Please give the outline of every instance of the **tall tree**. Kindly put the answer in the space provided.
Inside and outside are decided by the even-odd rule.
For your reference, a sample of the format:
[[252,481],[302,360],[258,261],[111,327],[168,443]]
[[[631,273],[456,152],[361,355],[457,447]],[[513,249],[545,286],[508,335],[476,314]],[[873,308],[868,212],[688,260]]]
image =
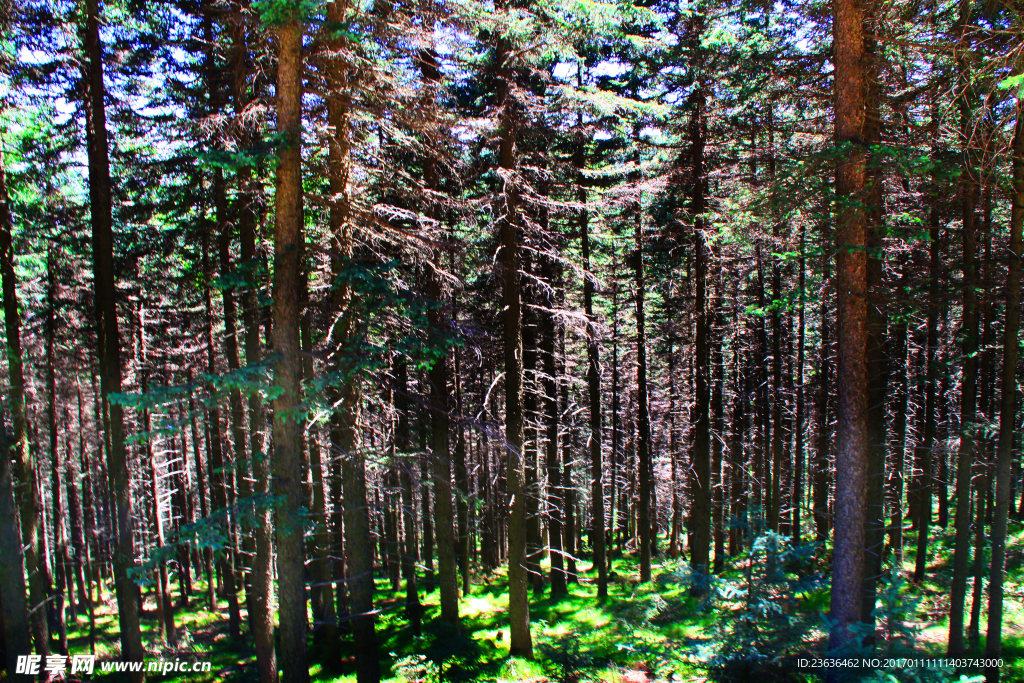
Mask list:
[[[608,571],[606,557],[603,464],[600,350],[593,304],[594,294],[594,277],[591,271],[591,238],[589,232],[589,215],[586,207],[587,193],[581,173],[578,177],[577,199],[583,205],[579,213],[579,225],[581,245],[582,266],[585,272],[583,284],[584,312],[588,320],[587,355],[587,381],[590,418],[590,436],[588,441],[591,459],[592,494],[591,535],[593,549],[594,567],[598,574],[598,600],[608,597]],[[585,162],[585,142],[581,134],[577,139],[574,160],[577,169],[583,169]]]
[[[119,403],[109,400],[109,396],[122,391],[121,343],[117,313],[118,295],[116,285],[110,167],[105,100],[103,45],[101,41],[99,0],[87,0],[85,44],[88,61],[88,88],[87,125],[89,192],[94,268],[94,279],[102,396],[105,408],[104,423],[107,433],[109,477],[115,498],[116,512],[117,554],[113,563],[121,637],[121,656],[126,661],[143,661],[144,653],[141,637],[139,610],[132,570],[137,566],[133,541],[134,503],[132,498],[125,440],[124,409]],[[145,681],[145,671],[131,671],[129,676],[133,683]]]
[[[1017,118],[1012,144],[1012,179],[1010,233],[1008,269],[1006,284],[1006,310],[1004,328],[1002,388],[998,449],[995,467],[995,497],[992,517],[988,620],[985,653],[988,658],[998,658],[1002,651],[1003,604],[1007,530],[1010,505],[1011,472],[1017,403],[1016,381],[1018,360],[1021,294],[1021,260],[1024,256],[1024,131],[1024,100],[1018,97],[1015,108]],[[986,683],[998,683],[1000,675],[998,666],[990,666],[985,669]]]
[[[832,573],[831,616],[834,624],[830,637],[830,649],[841,650],[849,643],[855,632],[849,628],[861,619],[866,507],[868,429],[867,418],[867,299],[866,220],[862,206],[865,183],[865,154],[862,145],[866,114],[866,86],[864,68],[864,15],[862,5],[856,0],[835,0],[833,22],[835,82],[835,141],[841,154],[836,174],[836,284],[840,323],[838,339],[839,358],[837,374],[838,396],[836,451],[835,533]],[[839,669],[830,669],[830,678],[838,678]]]
[[[39,506],[35,499],[34,468],[31,463],[25,426],[24,380],[22,374],[19,318],[13,257],[13,222],[9,203],[3,155],[0,151],[0,260],[11,391],[11,406],[14,411],[15,443],[10,445],[5,428],[0,430],[0,518],[13,521],[21,511],[22,539],[18,538],[18,524],[9,522],[0,526],[0,603],[2,609],[7,676],[13,681],[30,681],[32,676],[15,674],[18,655],[30,655],[30,621],[25,596],[25,571],[38,582],[42,577],[33,575],[33,568],[25,562],[30,551],[38,564],[38,537],[26,536],[26,525],[34,532],[38,515],[32,505]],[[26,472],[32,476],[23,480],[20,506],[16,508],[15,495],[16,481],[12,459],[20,475]],[[37,617],[44,620],[40,627],[32,623],[32,634],[47,647],[45,613]],[[36,654],[45,650],[37,647]],[[36,566],[35,574],[42,574]]]
[[524,435],[525,421],[523,397],[524,369],[522,323],[522,301],[520,239],[521,224],[517,145],[520,112],[515,90],[514,47],[506,35],[498,35],[495,48],[495,64],[497,79],[497,101],[500,111],[498,162],[501,169],[502,188],[498,198],[497,225],[502,275],[504,369],[505,373],[505,439],[507,455],[506,489],[509,497],[509,511],[507,524],[509,580],[510,654],[532,658],[533,648],[530,625],[526,547],[526,492],[524,484]]
[[302,511],[304,506],[301,403],[302,399],[302,376],[300,328],[305,282],[304,271],[303,202],[301,145],[303,73],[303,19],[295,8],[288,8],[278,27],[277,124],[279,137],[274,232],[273,343],[278,359],[274,366],[274,383],[282,389],[274,402],[274,445],[273,456],[274,492],[281,501],[275,515],[278,556],[277,564],[280,625],[280,663],[285,683],[304,683],[309,680],[306,633],[307,624]]
[[950,601],[949,634],[947,651],[950,656],[964,655],[964,612],[971,541],[971,500],[977,409],[978,359],[978,310],[976,290],[976,247],[977,243],[976,212],[978,185],[976,158],[973,152],[973,117],[971,75],[963,54],[968,49],[966,33],[973,3],[964,1],[960,7],[961,46],[959,50],[958,69],[962,93],[959,98],[960,133],[964,147],[960,194],[962,214],[963,281],[962,296],[963,363],[960,405],[960,440],[957,455],[954,559]]

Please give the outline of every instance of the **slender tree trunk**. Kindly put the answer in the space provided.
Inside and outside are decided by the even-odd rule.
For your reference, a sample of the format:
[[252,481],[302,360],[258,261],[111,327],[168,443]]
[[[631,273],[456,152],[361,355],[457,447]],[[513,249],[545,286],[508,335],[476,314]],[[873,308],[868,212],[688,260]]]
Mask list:
[[676,366],[676,343],[672,311],[675,305],[673,298],[673,284],[669,283],[665,296],[666,327],[668,340],[667,361],[667,370],[670,384],[668,388],[669,400],[667,416],[668,443],[671,466],[672,512],[670,526],[669,553],[670,558],[675,559],[679,557],[682,549],[682,533],[683,513],[682,509],[683,497],[680,490],[679,473],[682,466],[678,440],[677,417],[679,406],[677,399]]
[[558,350],[557,345],[558,325],[554,311],[558,305],[552,289],[561,282],[561,272],[553,259],[545,258],[542,264],[542,275],[550,285],[543,290],[543,305],[549,310],[542,315],[541,324],[543,378],[541,384],[543,395],[543,416],[546,432],[546,463],[548,494],[549,534],[551,573],[551,598],[567,595],[567,582],[563,542],[564,522],[563,518],[565,490],[563,485],[559,443]]
[[[987,517],[987,503],[991,489],[990,464],[993,438],[988,434],[984,434],[980,441],[979,453],[975,460],[974,552],[972,565],[973,589],[970,619],[968,630],[968,647],[970,651],[979,651],[981,608],[984,599],[985,559],[985,525]],[[995,409],[996,344],[995,307],[992,301],[983,296],[980,308],[983,334],[981,344],[979,409],[989,421],[993,420]],[[993,288],[992,233],[992,191],[994,177],[984,177],[983,203],[984,225],[984,260],[979,289],[990,292]],[[989,123],[987,130],[985,155],[988,160],[994,127]]]
[[[562,502],[562,517],[564,521],[562,546],[566,555],[566,575],[569,583],[578,583],[578,575],[575,555],[577,550],[576,540],[576,516],[574,511],[576,495],[576,489],[573,481],[572,468],[573,456],[571,450],[571,429],[563,429],[560,446],[562,466],[561,480]],[[565,325],[557,327],[558,341],[558,359],[556,363],[558,370],[558,400],[561,415],[565,415],[569,404],[568,391],[569,379],[566,374],[565,335]],[[559,305],[564,305],[564,289],[560,280],[557,290],[557,298]]]
[[[859,143],[863,138],[866,108],[866,89],[864,69],[864,18],[861,6],[854,0],[837,0],[834,4],[834,54],[836,93],[835,116],[835,138],[844,153],[837,170],[837,200],[841,202],[837,224],[837,291],[840,314],[839,343],[835,526],[832,572],[831,617],[836,624],[830,635],[830,647],[833,651],[845,648],[855,633],[849,628],[861,619],[866,507],[868,432],[867,359],[867,283],[866,223],[863,210],[857,205],[863,198],[865,183],[865,154]],[[830,669],[830,679],[838,676],[838,669]]]
[[[695,273],[695,294],[694,371],[695,379],[694,408],[695,419],[693,439],[693,485],[692,497],[693,543],[690,556],[690,564],[694,572],[703,575],[710,573],[711,513],[711,448],[709,340],[711,333],[708,293],[710,247],[704,234],[706,203],[706,177],[704,151],[706,135],[706,89],[703,81],[699,81],[689,100],[692,108],[689,135],[691,146],[690,212],[693,218],[693,246]],[[693,20],[695,51],[699,54],[704,22],[703,15],[697,13]],[[691,595],[703,595],[707,589],[704,581],[697,581],[691,588]],[[638,276],[638,285],[642,285],[642,276]],[[640,391],[646,393],[646,387],[642,385]],[[638,303],[638,317],[642,315]],[[641,410],[646,412],[646,405],[642,405]]]
[[523,298],[522,306],[523,310],[522,327],[524,363],[524,478],[526,500],[527,540],[526,570],[534,593],[543,593],[544,583],[540,565],[541,546],[539,516],[538,460],[540,431],[537,427],[536,418],[538,411],[537,371],[538,361],[537,329],[538,325],[535,299],[538,288],[531,283],[535,276],[530,251],[523,252],[522,270],[523,282],[522,288]]
[[[867,486],[865,540],[865,556],[862,621],[871,627],[865,638],[866,645],[874,642],[874,614],[878,580],[882,572],[882,552],[884,547],[885,505],[884,485],[887,450],[887,404],[889,365],[887,291],[884,276],[885,237],[884,230],[884,180],[880,164],[872,163],[867,171],[865,192],[867,256],[866,276],[867,286],[866,368],[867,372]],[[866,111],[863,136],[868,145],[878,145],[880,140],[879,89],[879,60],[875,35],[865,37],[865,56],[868,84]]]
[[[577,201],[583,206],[579,214],[582,266],[585,272],[583,285],[584,293],[584,312],[588,320],[587,341],[587,380],[590,421],[590,433],[589,442],[592,488],[591,540],[593,548],[594,569],[597,573],[597,596],[600,601],[608,595],[608,570],[606,556],[603,478],[602,416],[599,342],[593,304],[595,279],[591,272],[591,241],[589,231],[589,213],[586,207],[587,191],[583,184],[582,174],[578,172]],[[585,139],[580,135],[576,140],[577,147],[573,157],[577,170],[585,166]]]
[[456,522],[458,570],[461,575],[461,590],[464,597],[469,594],[471,584],[469,514],[468,503],[470,492],[466,458],[467,450],[464,422],[464,412],[460,350],[456,348],[454,354],[455,407],[457,422],[455,426],[457,432],[454,453],[454,472],[456,515]]
[[804,427],[806,415],[804,377],[805,353],[805,271],[806,267],[805,246],[805,227],[801,226],[799,253],[798,334],[796,381],[797,385],[795,425],[795,466],[793,492],[793,504],[791,537],[794,544],[800,544],[802,537],[802,511],[804,499],[804,485],[805,443]]
[[[194,397],[190,393],[188,401],[188,411],[190,418],[190,429],[195,469],[197,480],[201,517],[209,520],[213,496],[207,494],[207,475],[208,469],[205,465],[199,447],[200,440],[196,420],[196,409]],[[216,612],[216,602],[214,576],[213,553],[212,548],[204,548],[202,552],[205,573],[207,584],[207,599],[209,611]],[[193,381],[193,375],[190,369],[187,376],[190,385]],[[86,510],[90,506],[86,505]]]
[[[991,535],[992,541],[986,657],[999,658],[1002,648],[1003,602],[1007,528],[1010,503],[1010,483],[1017,402],[1016,383],[1019,342],[1021,287],[1022,229],[1024,225],[1024,101],[1018,99],[1016,106],[1017,119],[1012,148],[1012,209],[1010,227],[1010,247],[1011,257],[1008,262],[1006,314],[1004,328],[1004,349],[999,441],[995,472],[996,487]],[[999,679],[999,667],[988,667],[985,672],[987,683],[997,683]]]
[[498,100],[502,108],[499,144],[499,164],[504,174],[504,187],[499,198],[498,221],[500,240],[500,261],[503,271],[504,364],[505,372],[505,436],[508,461],[507,474],[507,492],[509,496],[508,535],[510,646],[510,655],[533,658],[533,647],[529,624],[528,579],[526,563],[526,491],[524,485],[524,434],[522,304],[521,298],[519,193],[517,171],[518,104],[513,93],[512,47],[503,35],[497,39],[496,62],[498,73]]
[[274,240],[273,345],[278,358],[274,368],[274,383],[283,390],[274,401],[274,449],[272,458],[275,496],[282,500],[275,510],[278,582],[280,663],[285,683],[305,683],[309,678],[306,635],[307,629],[302,518],[303,498],[302,418],[297,414],[302,397],[301,381],[300,334],[304,282],[302,261],[304,249],[303,234],[301,135],[302,119],[301,103],[303,67],[302,46],[303,28],[299,19],[293,17],[278,29],[277,125],[282,141],[278,154]]
[[[255,553],[250,573],[250,584],[247,588],[248,621],[254,640],[260,683],[276,683],[278,676],[274,638],[272,606],[272,575],[273,529],[268,501],[270,490],[270,459],[264,449],[264,431],[266,424],[266,407],[259,392],[251,392],[248,397],[249,454],[253,479],[253,530]],[[238,188],[236,219],[239,231],[241,264],[251,271],[257,257],[255,234],[255,196],[251,189],[252,168],[247,166],[238,169],[236,176]],[[233,21],[234,75],[233,107],[236,119],[241,120],[248,101],[248,50],[245,39],[245,13],[239,12]],[[255,366],[261,360],[259,317],[257,294],[260,284],[254,277],[246,285],[241,295],[246,365]],[[251,144],[248,132],[243,128],[243,142]]]
[[[26,601],[22,543],[19,537],[17,524],[0,524],[0,603],[2,607],[4,646],[6,658],[6,678],[17,683],[29,683],[34,680],[34,676],[15,673],[18,657],[32,654],[29,619]],[[13,521],[19,512],[15,502],[12,460],[8,455],[11,447],[4,429],[0,432],[0,518]],[[9,234],[10,218],[7,207],[7,196],[2,164],[0,160],[0,241],[6,241],[2,234]]]
[[[721,333],[712,329],[711,371],[713,375],[713,384],[711,400],[712,415],[711,419],[716,435],[713,445],[710,484],[712,499],[711,515],[713,524],[712,529],[715,552],[713,570],[717,574],[724,569],[725,555],[724,492],[726,484],[723,466],[726,433],[724,400],[725,374]],[[719,267],[717,276],[718,282],[713,304],[716,308],[714,314],[715,328],[720,331],[725,329],[723,307],[723,272]]]
[[[335,253],[332,263],[335,285],[332,291],[332,303],[343,313],[332,332],[339,354],[336,365],[346,378],[331,400],[336,405],[331,424],[332,457],[337,464],[334,479],[335,518],[333,524],[337,541],[335,553],[345,561],[336,565],[334,575],[338,592],[338,618],[347,619],[351,610],[351,627],[356,654],[357,683],[378,683],[380,679],[378,645],[375,628],[373,554],[366,486],[365,458],[360,449],[358,429],[362,393],[361,380],[346,361],[359,312],[359,306],[347,284],[339,280],[353,253],[349,180],[351,135],[349,117],[350,69],[342,57],[335,57],[330,63],[329,82],[337,96],[328,100],[328,121],[333,131],[329,153],[329,182],[334,199],[330,209],[332,240]],[[328,20],[338,26],[346,19],[347,5],[336,1],[328,5]],[[344,38],[335,38],[330,47],[338,55],[345,55]]]
[[[435,503],[435,530],[438,548],[439,590],[442,621],[459,626],[458,581],[453,506],[451,484],[451,459],[449,439],[450,418],[452,413],[452,402],[449,387],[448,353],[444,352],[430,369],[429,378],[431,388],[432,474]],[[448,327],[439,308],[432,308],[428,313],[432,339],[445,341]],[[430,279],[428,294],[437,306],[443,301],[439,274],[435,272]]]
[[[952,657],[965,654],[964,629],[964,610],[970,561],[971,521],[970,513],[975,443],[975,424],[977,407],[978,351],[978,311],[976,291],[976,211],[978,181],[974,155],[968,147],[963,152],[964,172],[961,179],[963,254],[963,312],[962,316],[963,354],[960,407],[960,438],[957,456],[954,557],[950,601],[949,634],[947,653]],[[960,98],[961,135],[969,146],[973,123],[969,94],[965,92]],[[970,73],[962,55],[959,59],[960,81],[963,88],[969,88]],[[965,29],[973,2],[961,2],[960,23]]]
[[983,588],[985,567],[985,522],[987,510],[987,501],[990,488],[990,481],[987,464],[985,462],[975,487],[975,507],[974,522],[975,540],[972,573],[974,580],[970,620],[968,628],[968,643],[971,651],[977,651],[980,643],[980,623],[982,603],[984,598],[984,592]]
[[[211,512],[224,516],[223,529],[228,538],[232,537],[229,498],[228,490],[231,488],[224,459],[218,396],[210,397],[208,415],[209,457],[208,461],[211,490]],[[207,349],[207,372],[211,377],[216,374],[215,354],[214,315],[212,292],[214,278],[209,254],[210,230],[208,226],[202,237],[202,264],[205,282],[204,296],[205,312],[205,333]],[[240,637],[240,615],[231,550],[229,546],[219,553],[217,564],[224,596],[228,604],[230,636],[235,639]]]
[[[25,596],[25,568],[29,573],[31,586],[32,567],[24,563],[30,551],[36,557],[36,539],[26,535],[26,525],[34,528],[37,518],[32,507],[35,487],[32,482],[30,490],[22,493],[21,507],[16,506],[15,493],[16,479],[12,464],[20,470],[18,478],[25,482],[33,481],[20,476],[26,469],[33,474],[25,431],[25,407],[16,283],[13,263],[12,220],[9,204],[4,159],[0,151],[0,274],[2,278],[5,320],[7,336],[11,401],[16,441],[12,450],[5,429],[0,429],[0,518],[9,521],[0,525],[0,603],[2,610],[7,677],[12,681],[28,683],[34,677],[15,673],[18,656],[31,654],[30,623]],[[19,524],[14,522],[21,513],[22,538],[18,537]],[[36,624],[32,622],[31,631],[38,638]],[[26,507],[30,510],[30,517],[26,518]],[[36,654],[42,654],[41,649],[37,647]],[[43,642],[48,644],[48,638],[44,637]]]
[[[14,431],[13,457],[15,462],[15,472],[7,471],[6,476],[11,477],[19,510],[22,540],[18,551],[19,557],[23,553],[26,572],[29,578],[29,615],[32,637],[35,642],[35,653],[44,656],[49,655],[49,637],[44,604],[47,598],[48,574],[39,526],[42,510],[34,462],[28,439],[28,419],[22,356],[20,318],[16,276],[14,268],[13,222],[9,204],[4,163],[0,153],[0,271],[2,275],[4,314],[7,340],[11,406]],[[19,637],[8,642],[19,643]]]
[[[449,439],[451,418],[453,411],[452,394],[450,390],[449,345],[452,326],[445,313],[442,277],[439,271],[442,253],[437,251],[428,277],[427,294],[434,304],[427,313],[430,339],[443,348],[435,348],[436,359],[429,372],[431,407],[432,482],[435,500],[435,527],[438,551],[439,591],[442,620],[454,626],[459,627],[459,590],[454,512],[452,494],[452,460]],[[441,77],[436,56],[431,50],[421,49],[417,57],[421,74],[428,87],[436,87]],[[432,192],[438,185],[438,172],[434,158],[429,156],[424,161],[424,184],[428,192]],[[431,217],[435,213],[431,200],[427,199],[426,214]]]
[[67,541],[64,524],[61,465],[58,444],[56,362],[55,353],[56,331],[55,307],[57,298],[56,267],[54,250],[51,246],[47,252],[46,318],[45,323],[48,442],[50,451],[51,497],[54,545],[53,552],[54,580],[52,595],[53,611],[58,640],[57,652],[66,655],[68,651],[65,600],[65,586],[67,582]]
[[652,473],[652,456],[647,374],[647,347],[645,323],[645,288],[643,244],[643,227],[642,206],[638,200],[634,207],[634,269],[637,363],[637,455],[639,460],[638,477],[639,498],[637,516],[640,568],[640,582],[651,581],[651,539],[652,527],[650,516]]
[[404,358],[400,358],[395,370],[396,384],[395,389],[396,399],[397,425],[395,437],[395,449],[401,460],[399,475],[401,490],[403,517],[405,532],[402,559],[402,571],[406,586],[406,597],[405,610],[414,636],[421,635],[421,616],[422,610],[417,589],[415,564],[417,553],[417,540],[415,516],[415,503],[413,495],[413,461],[408,455],[410,444],[408,387],[408,367]]
[[[113,251],[113,229],[109,148],[106,125],[105,90],[103,79],[103,50],[99,30],[99,0],[86,0],[86,43],[88,58],[89,87],[88,128],[89,185],[93,243],[95,293],[100,331],[101,382],[103,399],[107,408],[105,419],[108,432],[108,471],[116,502],[117,554],[113,562],[116,585],[121,643],[121,656],[124,661],[142,661],[144,654],[141,638],[138,603],[135,597],[137,588],[131,576],[135,563],[132,531],[134,515],[125,442],[123,406],[106,401],[109,394],[121,392],[121,363]],[[129,678],[135,683],[145,680],[145,672],[131,672]]]
[[[319,657],[327,669],[336,670],[340,667],[340,654],[338,624],[332,582],[331,538],[326,505],[327,495],[318,427],[313,424],[308,431],[307,445],[312,476],[312,515],[317,527],[313,535],[312,552],[316,557],[309,562],[310,579],[313,583],[311,594],[314,639]],[[312,382],[314,378],[310,315],[308,310],[302,319],[301,328],[303,355],[303,373],[305,381]]]
[[[924,578],[926,567],[929,528],[932,520],[933,468],[933,452],[936,442],[936,388],[938,380],[938,315],[940,284],[941,251],[938,200],[938,189],[934,188],[936,195],[932,201],[928,216],[930,263],[929,303],[927,318],[927,336],[924,413],[924,435],[917,445],[915,456],[920,472],[915,499],[916,516],[915,523],[918,534],[913,581],[920,583]],[[933,102],[933,122],[937,118]]]
[[[827,293],[822,293],[820,305],[820,311],[818,373],[816,404],[815,453],[813,463],[813,516],[815,524],[815,537],[818,542],[824,542],[828,537],[831,526],[831,518],[829,512],[829,474],[831,470],[829,462],[829,447],[830,441],[829,418],[830,362],[830,322]],[[827,249],[829,226],[827,217],[822,223],[822,240],[826,255],[822,258],[822,281],[828,282],[830,275],[829,263],[831,259]],[[823,203],[827,211],[828,203],[828,189],[826,185],[823,189],[824,198]]]

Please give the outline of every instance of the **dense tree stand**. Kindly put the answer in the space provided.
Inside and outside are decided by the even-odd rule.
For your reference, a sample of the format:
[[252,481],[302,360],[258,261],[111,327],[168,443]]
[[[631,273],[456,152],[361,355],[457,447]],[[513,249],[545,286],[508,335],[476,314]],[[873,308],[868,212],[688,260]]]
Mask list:
[[[137,3],[11,1],[0,12],[0,272],[4,316],[0,358],[0,650],[8,680],[60,679],[326,681],[740,681],[1024,679],[1016,648],[1024,482],[1019,355],[1024,178],[1020,7],[1005,2],[770,4],[748,2],[387,2],[260,0]],[[944,654],[968,661],[962,668],[803,669],[799,660],[866,656],[914,661]],[[156,664],[195,660],[210,671],[157,671]]]

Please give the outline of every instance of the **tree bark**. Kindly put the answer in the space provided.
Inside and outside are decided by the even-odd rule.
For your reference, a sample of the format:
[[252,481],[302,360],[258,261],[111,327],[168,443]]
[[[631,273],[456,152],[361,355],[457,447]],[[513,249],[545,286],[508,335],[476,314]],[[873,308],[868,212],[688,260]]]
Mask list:
[[591,540],[593,548],[593,562],[597,575],[597,596],[599,600],[606,599],[608,592],[608,571],[606,553],[603,466],[600,350],[593,304],[595,279],[591,272],[591,240],[589,232],[589,214],[586,208],[587,191],[583,184],[581,169],[585,166],[585,137],[578,135],[573,160],[577,170],[577,200],[582,206],[579,215],[579,225],[581,245],[582,267],[585,272],[583,280],[584,312],[588,321],[587,336],[587,380],[590,421],[590,432],[589,443],[592,487],[591,498],[592,511],[591,520]]
[[[6,660],[6,678],[17,683],[30,683],[35,679],[31,675],[15,673],[18,657],[31,654],[30,629],[26,598],[22,544],[15,523],[0,524],[0,602],[2,606],[4,645]],[[13,520],[18,513],[14,492],[14,478],[12,468],[12,459],[9,455],[11,446],[4,430],[0,430],[0,519]],[[0,165],[0,232],[9,233],[10,218],[7,208],[7,196],[2,165]]]
[[[866,109],[866,89],[864,69],[864,14],[858,0],[836,0],[834,4],[835,138],[843,153],[836,174],[837,200],[841,202],[837,218],[837,288],[840,324],[839,341],[835,527],[832,572],[831,617],[836,623],[830,635],[830,650],[843,650],[854,636],[849,627],[861,619],[866,507],[868,431],[867,361],[866,354],[867,330],[867,282],[866,223],[863,210],[858,204],[864,200],[865,176],[865,153],[862,146]],[[830,679],[838,676],[838,669],[831,669]]]
[[518,103],[513,93],[512,47],[505,36],[497,38],[496,61],[498,76],[498,104],[502,108],[499,138],[499,158],[503,187],[498,199],[498,230],[500,238],[500,261],[503,273],[504,364],[505,376],[505,446],[507,453],[507,492],[509,497],[508,536],[510,655],[533,659],[533,647],[529,624],[528,577],[526,563],[526,491],[524,487],[524,437],[522,301],[521,297],[520,254],[519,180],[517,170]]
[[[711,329],[708,294],[710,247],[704,234],[707,186],[705,163],[707,89],[702,77],[696,83],[688,102],[691,109],[688,135],[690,142],[689,212],[693,220],[694,288],[695,292],[694,313],[695,324],[693,369],[695,382],[693,412],[695,422],[693,436],[693,484],[691,513],[693,536],[693,544],[690,554],[690,566],[697,575],[710,574],[711,514],[711,428],[710,409],[711,391],[710,344]],[[704,31],[704,15],[697,12],[691,20],[691,47],[696,68],[701,69],[703,60],[701,42]],[[691,595],[704,595],[707,590],[706,581],[698,580],[690,588]],[[646,413],[646,404],[639,406]],[[646,393],[646,387],[642,386],[640,390]]]
[[[976,428],[978,363],[978,310],[976,290],[976,211],[978,184],[975,155],[970,149],[973,122],[972,117],[969,68],[963,56],[963,50],[969,45],[963,45],[957,52],[961,87],[965,90],[959,98],[961,135],[964,139],[963,162],[963,174],[961,180],[963,258],[963,311],[962,315],[963,359],[960,406],[960,439],[957,455],[954,557],[950,601],[949,633],[947,653],[952,657],[965,654],[964,629],[964,614],[971,546],[971,500]],[[965,32],[972,2],[961,2],[959,23]]]
[[[108,471],[116,502],[117,555],[113,561],[121,638],[121,656],[124,661],[142,661],[144,654],[141,638],[138,603],[135,597],[137,587],[130,575],[135,563],[132,528],[134,516],[126,451],[123,407],[106,399],[111,393],[120,393],[122,375],[113,251],[113,229],[109,146],[106,126],[105,91],[103,80],[103,50],[99,30],[99,0],[86,0],[86,45],[88,57],[89,127],[88,139],[90,212],[92,221],[95,295],[100,332],[101,384],[102,396],[107,409],[105,419],[108,432]],[[130,673],[132,683],[145,681],[145,672]]]
[[303,229],[301,148],[303,59],[302,54],[303,28],[299,17],[292,16],[278,28],[277,127],[282,140],[279,147],[275,202],[273,319],[273,345],[278,358],[274,366],[274,383],[282,390],[274,402],[274,449],[272,457],[275,495],[282,501],[275,509],[278,581],[280,663],[284,683],[305,683],[309,678],[306,635],[307,629],[302,510],[303,498],[302,418],[299,412],[302,399],[300,325],[304,287],[303,266]]
[[[1006,542],[1010,501],[1010,484],[1017,403],[1016,380],[1019,346],[1021,287],[1022,229],[1024,225],[1024,102],[1019,98],[1016,105],[1017,115],[1012,152],[1012,206],[1010,226],[1010,258],[1008,262],[1006,316],[1004,327],[1002,394],[998,451],[995,472],[996,487],[991,534],[992,543],[987,636],[985,653],[988,658],[998,658],[1002,650],[1002,635],[1004,578],[1006,555]],[[987,683],[997,683],[999,679],[999,667],[988,667],[985,672]]]
[[651,486],[652,481],[651,430],[649,408],[647,371],[647,345],[645,323],[645,275],[644,270],[642,205],[638,200],[634,206],[634,271],[637,367],[637,456],[639,460],[638,477],[638,494],[637,519],[640,568],[640,582],[651,581],[651,541],[652,527],[650,518]]

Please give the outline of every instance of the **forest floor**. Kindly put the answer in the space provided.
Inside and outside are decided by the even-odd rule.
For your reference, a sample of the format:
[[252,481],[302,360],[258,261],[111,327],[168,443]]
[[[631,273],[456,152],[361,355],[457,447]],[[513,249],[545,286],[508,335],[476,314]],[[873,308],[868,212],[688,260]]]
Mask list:
[[[729,563],[712,598],[691,598],[686,563],[659,556],[653,570],[655,580],[641,585],[633,556],[613,558],[608,600],[598,603],[589,561],[581,557],[579,579],[561,599],[531,594],[530,617],[536,657],[533,661],[509,657],[505,569],[475,579],[470,591],[460,602],[461,635],[430,624],[439,611],[437,590],[420,593],[425,608],[423,637],[414,639],[404,612],[404,590],[394,591],[386,578],[378,582],[377,604],[381,612],[377,622],[383,680],[436,682],[468,680],[576,683],[581,680],[634,683],[651,681],[817,680],[812,673],[796,671],[796,658],[821,656],[826,648],[823,615],[828,609],[828,587],[818,580],[829,572],[830,549],[816,548],[773,575],[744,554]],[[142,636],[152,659],[211,662],[210,673],[149,674],[154,681],[258,681],[253,650],[244,637],[240,643],[227,635],[227,603],[220,601],[218,614],[207,611],[200,580],[190,607],[175,614],[181,640],[176,651],[161,645],[152,595],[147,593]],[[938,530],[932,536],[928,577],[920,587],[903,581],[889,595],[899,630],[912,634],[908,640],[893,640],[893,654],[941,655],[945,652],[953,546],[952,531]],[[1024,527],[1011,522],[1005,590],[1004,640],[1005,680],[1024,680]],[[115,658],[119,652],[116,602],[109,591],[96,613],[96,652],[99,662]],[[355,683],[352,645],[344,638],[341,671],[325,671],[316,663],[310,671],[314,683]],[[88,620],[82,616],[68,633],[71,654],[89,653]],[[723,661],[739,652],[787,656],[752,668]],[[959,680],[949,672],[931,671],[918,678],[905,678],[904,672],[888,671],[898,678],[888,679],[877,672],[872,680]],[[906,546],[903,577],[913,574],[913,545]],[[116,674],[102,673],[98,664],[95,677],[113,680]],[[987,610],[982,609],[981,626],[983,648]],[[744,592],[753,571],[755,592]]]

